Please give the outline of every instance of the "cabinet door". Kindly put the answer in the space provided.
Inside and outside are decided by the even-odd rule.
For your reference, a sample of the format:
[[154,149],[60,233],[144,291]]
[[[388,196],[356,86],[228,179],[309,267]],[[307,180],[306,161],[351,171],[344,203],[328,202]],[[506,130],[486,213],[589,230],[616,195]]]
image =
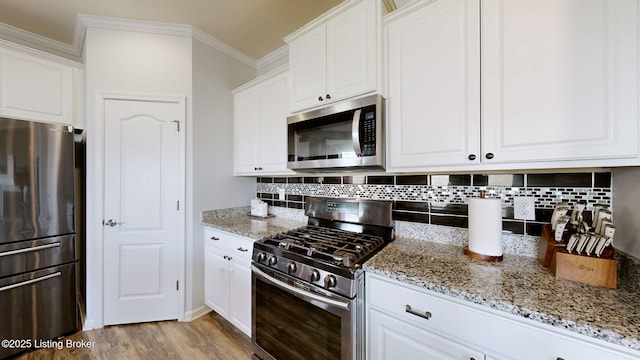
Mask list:
[[368,359],[374,360],[385,359],[421,360],[425,359],[478,360],[484,359],[484,354],[423,329],[398,320],[381,312],[371,309],[369,313],[368,346]]
[[638,18],[637,2],[632,0],[603,1],[599,0],[484,0],[482,4],[482,118],[483,154],[491,153],[495,155],[489,162],[517,162],[541,160],[577,160],[636,156],[638,152]]
[[220,250],[210,245],[205,245],[205,303],[216,312],[226,318],[228,317],[229,305],[229,264]]
[[261,142],[261,152],[260,150],[262,172],[277,173],[292,172],[287,167],[287,128],[288,102],[288,75],[285,73],[276,77],[261,85],[261,107],[260,115],[257,119],[260,130],[259,139]]
[[323,25],[316,28],[294,40],[289,43],[289,61],[291,81],[290,87],[291,97],[291,112],[295,112],[303,109],[322,105],[326,102],[325,98],[326,94],[326,26]]
[[234,258],[231,263],[231,271],[230,294],[231,298],[230,309],[230,321],[248,336],[251,336],[251,299],[252,295],[251,284],[251,277],[250,260],[240,259]]
[[376,2],[365,0],[333,18],[326,25],[327,58],[326,97],[329,101],[336,101],[375,90],[377,82],[377,53],[378,49],[376,45],[378,36]]
[[388,97],[386,102],[388,109],[388,166],[390,170],[448,165],[479,163],[480,134],[479,2],[471,0],[444,0],[429,4],[387,24],[386,33],[388,44]]
[[233,123],[234,131],[233,135],[234,147],[234,170],[235,174],[253,174],[257,172],[259,163],[257,155],[258,154],[260,135],[255,123],[259,117],[260,112],[259,105],[260,99],[258,91],[254,88],[234,94],[234,118]]
[[73,125],[74,105],[73,80],[74,73],[72,67],[5,49],[0,49],[0,116],[13,117],[24,119]]

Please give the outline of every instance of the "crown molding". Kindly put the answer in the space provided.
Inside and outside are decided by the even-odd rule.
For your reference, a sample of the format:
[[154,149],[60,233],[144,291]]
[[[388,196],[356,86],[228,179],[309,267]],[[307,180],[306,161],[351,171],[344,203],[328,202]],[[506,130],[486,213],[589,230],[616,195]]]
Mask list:
[[68,59],[76,62],[80,62],[81,48],[54,40],[25,30],[2,23],[0,23],[0,38],[13,43],[21,45],[25,47],[34,49]]
[[275,50],[261,58],[256,61],[256,66],[258,70],[266,68],[270,66],[271,64],[280,62],[280,61],[284,60],[284,63],[288,63],[288,54],[289,56],[288,48],[286,44]]
[[149,21],[112,17],[101,16],[82,14],[77,14],[77,18],[83,26],[74,36],[74,42],[80,35],[84,36],[86,28],[95,28],[117,30],[168,35],[192,37],[192,27],[188,25]]
[[193,38],[239,61],[253,69],[257,69],[257,64],[256,60],[248,56],[216,38],[209,34],[195,27],[192,27]]

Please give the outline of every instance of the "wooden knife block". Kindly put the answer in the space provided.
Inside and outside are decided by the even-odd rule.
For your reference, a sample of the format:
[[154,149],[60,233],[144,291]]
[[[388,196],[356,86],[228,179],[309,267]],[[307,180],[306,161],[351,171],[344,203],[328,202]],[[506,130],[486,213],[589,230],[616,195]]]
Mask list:
[[549,267],[557,279],[564,279],[582,283],[589,285],[613,288],[617,288],[617,261],[614,259],[615,251],[611,246],[605,249],[600,257],[581,255],[574,253],[568,253],[565,248],[566,247],[566,239],[571,235],[567,232],[563,238],[565,242],[556,244],[550,223],[543,227],[538,250],[538,259],[543,266]]

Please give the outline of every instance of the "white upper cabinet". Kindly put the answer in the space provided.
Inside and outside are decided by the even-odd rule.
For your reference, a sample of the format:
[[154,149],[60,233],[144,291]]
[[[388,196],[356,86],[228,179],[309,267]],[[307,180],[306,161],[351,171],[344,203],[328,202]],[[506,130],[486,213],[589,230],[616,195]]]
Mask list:
[[494,153],[493,162],[517,162],[531,160],[573,160],[638,156],[638,3],[634,0],[484,0],[482,4],[482,116],[483,154]]
[[387,43],[388,75],[388,165],[389,169],[458,164],[479,164],[480,138],[480,73],[479,2],[475,0],[443,0],[420,8],[388,24],[385,29]]
[[639,130],[638,125],[638,5],[636,0],[607,1],[599,0],[441,0],[415,4],[385,18],[385,40],[387,45],[388,169],[392,171],[498,169],[632,165],[638,163]]
[[380,2],[373,0],[349,0],[285,39],[289,46],[289,56],[291,76],[291,112],[319,106],[376,90],[378,75],[380,48],[379,43],[380,35]]
[[80,64],[51,55],[32,50],[0,40],[0,116],[68,125],[83,126],[76,122],[76,114],[79,100],[75,97],[78,93],[76,89],[81,72]]
[[287,167],[287,133],[286,118],[288,114],[288,74],[285,68],[280,68],[271,73],[257,79],[234,90],[234,175],[259,175],[292,173]]

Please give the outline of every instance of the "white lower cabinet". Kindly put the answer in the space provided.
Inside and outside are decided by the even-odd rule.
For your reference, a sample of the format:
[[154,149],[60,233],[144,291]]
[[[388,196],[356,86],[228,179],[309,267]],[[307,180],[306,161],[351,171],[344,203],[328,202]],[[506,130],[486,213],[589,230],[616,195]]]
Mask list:
[[253,240],[210,228],[206,226],[204,231],[205,251],[205,304],[211,308],[249,336],[251,336],[251,269],[250,269]]
[[401,359],[405,360],[446,359],[456,360],[465,359],[472,359],[479,360],[484,359],[484,353],[467,347],[419,327],[406,323],[375,309],[371,309],[368,314],[370,331],[369,338],[368,359]]
[[367,341],[367,360],[386,359],[485,359],[550,360],[593,359],[622,360],[639,359],[640,352],[631,350],[595,339],[491,309],[367,272],[366,285]]

